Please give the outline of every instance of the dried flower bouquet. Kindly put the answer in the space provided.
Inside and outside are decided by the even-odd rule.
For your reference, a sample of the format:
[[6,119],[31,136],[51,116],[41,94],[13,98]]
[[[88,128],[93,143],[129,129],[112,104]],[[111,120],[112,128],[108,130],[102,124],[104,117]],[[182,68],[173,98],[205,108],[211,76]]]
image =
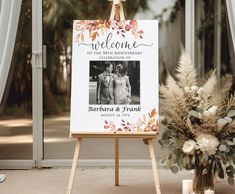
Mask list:
[[196,70],[189,57],[184,52],[181,56],[177,69],[176,78],[173,78],[169,73],[165,84],[161,84],[160,89],[160,113],[165,119],[161,122],[166,128],[163,133],[159,142],[162,146],[166,146],[170,148],[170,152],[167,158],[163,160],[167,168],[176,173],[180,170],[185,169],[190,170],[195,168],[195,176],[194,189],[196,193],[203,193],[205,188],[210,188],[214,187],[214,178],[216,174],[222,179],[227,177],[229,184],[234,185],[235,165],[235,97],[231,93],[232,81],[232,77],[229,73],[218,79],[215,71],[211,72],[201,80],[198,80]]

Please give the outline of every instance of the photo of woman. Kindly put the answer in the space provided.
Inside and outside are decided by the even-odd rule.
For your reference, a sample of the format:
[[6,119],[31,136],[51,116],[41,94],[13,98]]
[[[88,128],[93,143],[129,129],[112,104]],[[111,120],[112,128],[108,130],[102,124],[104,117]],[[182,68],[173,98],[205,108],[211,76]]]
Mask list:
[[129,78],[127,75],[127,64],[121,63],[119,63],[116,67],[116,73],[114,77],[113,83],[114,99],[114,104],[130,104],[131,102],[131,87],[130,83]]

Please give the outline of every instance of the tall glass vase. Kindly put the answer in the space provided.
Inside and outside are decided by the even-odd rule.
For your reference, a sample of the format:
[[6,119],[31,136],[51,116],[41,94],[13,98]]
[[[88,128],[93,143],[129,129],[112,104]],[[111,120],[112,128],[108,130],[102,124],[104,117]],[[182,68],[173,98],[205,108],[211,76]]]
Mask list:
[[195,175],[193,183],[193,187],[195,194],[204,194],[204,190],[205,190],[209,189],[214,190],[214,173],[211,167],[207,168],[209,167],[206,168],[202,165],[198,166],[195,169]]

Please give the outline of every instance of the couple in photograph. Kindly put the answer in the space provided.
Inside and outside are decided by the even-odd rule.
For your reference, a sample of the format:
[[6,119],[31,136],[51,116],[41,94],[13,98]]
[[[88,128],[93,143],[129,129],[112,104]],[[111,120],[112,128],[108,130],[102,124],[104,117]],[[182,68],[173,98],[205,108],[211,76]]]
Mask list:
[[98,74],[97,89],[96,97],[97,101],[97,104],[130,104],[131,100],[131,87],[130,83],[129,78],[127,75],[127,65],[123,63],[119,63],[117,64],[115,69],[115,73],[112,73],[114,68],[113,64],[109,62],[105,62],[104,72],[99,75]]

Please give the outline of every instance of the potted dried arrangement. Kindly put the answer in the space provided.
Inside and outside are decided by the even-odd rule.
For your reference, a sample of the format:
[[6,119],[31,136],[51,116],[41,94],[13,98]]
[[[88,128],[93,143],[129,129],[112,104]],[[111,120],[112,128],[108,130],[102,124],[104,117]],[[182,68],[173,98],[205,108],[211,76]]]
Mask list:
[[173,78],[169,73],[165,84],[161,84],[160,89],[160,113],[163,118],[162,124],[166,127],[159,141],[162,146],[168,147],[170,151],[168,157],[163,160],[167,169],[171,169],[174,174],[183,169],[190,170],[195,170],[194,187],[194,192],[198,194],[203,194],[205,189],[213,189],[215,176],[217,176],[222,179],[226,177],[230,185],[234,185],[235,165],[235,99],[234,94],[231,94],[232,81],[232,77],[229,73],[218,79],[215,71],[212,71],[206,76],[202,80],[198,80],[196,70],[189,57],[184,52],[181,56],[177,69],[176,78]]

